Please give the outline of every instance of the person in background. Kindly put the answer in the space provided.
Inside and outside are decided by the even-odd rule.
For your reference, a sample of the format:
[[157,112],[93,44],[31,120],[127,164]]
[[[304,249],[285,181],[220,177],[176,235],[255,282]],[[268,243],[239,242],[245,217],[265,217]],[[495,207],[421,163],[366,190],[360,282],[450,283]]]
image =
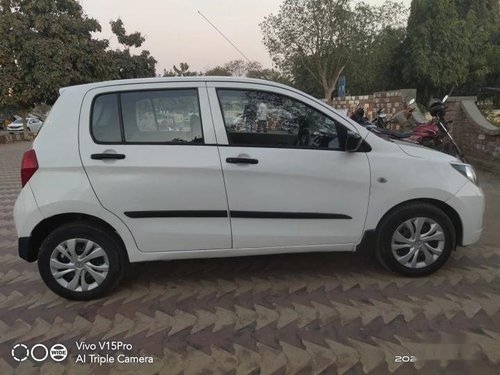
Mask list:
[[257,132],[267,132],[267,116],[268,112],[266,103],[261,102],[258,107],[257,114]]
[[245,127],[247,132],[252,132],[253,130],[253,126],[255,122],[257,114],[256,111],[256,107],[253,101],[246,103],[245,105],[243,113],[243,117],[245,122]]

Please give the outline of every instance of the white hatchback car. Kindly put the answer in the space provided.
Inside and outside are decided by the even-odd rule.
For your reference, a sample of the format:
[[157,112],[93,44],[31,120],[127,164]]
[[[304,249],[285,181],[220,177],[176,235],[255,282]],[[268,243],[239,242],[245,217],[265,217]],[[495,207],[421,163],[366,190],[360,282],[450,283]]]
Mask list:
[[[158,78],[104,82],[71,87],[62,90],[31,150],[25,153],[21,168],[22,189],[14,208],[20,256],[30,262],[37,261],[42,278],[54,292],[71,299],[88,299],[100,297],[117,286],[128,262],[300,252],[352,251],[367,244],[386,268],[404,275],[419,276],[429,274],[442,266],[456,246],[473,244],[481,236],[484,199],[471,166],[445,154],[408,143],[387,141],[370,132],[315,98],[289,87],[268,81],[221,77],[192,77],[188,78]],[[271,113],[293,113],[295,126],[285,130],[281,123],[291,119],[274,116],[269,120],[258,120],[256,126],[234,129],[231,120],[256,108]]]
[[[34,132],[35,134],[39,131],[43,124],[43,122],[37,118],[28,117],[27,119],[26,117],[26,122],[27,130],[30,132]],[[22,118],[18,118],[7,126],[7,130],[10,134],[21,133],[23,132],[23,120]]]

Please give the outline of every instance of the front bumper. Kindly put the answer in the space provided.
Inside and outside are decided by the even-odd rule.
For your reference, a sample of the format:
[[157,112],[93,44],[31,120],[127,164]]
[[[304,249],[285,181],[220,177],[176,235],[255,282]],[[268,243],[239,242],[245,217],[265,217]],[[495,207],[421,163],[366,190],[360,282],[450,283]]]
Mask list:
[[483,217],[485,209],[485,199],[482,189],[471,182],[467,182],[455,195],[446,202],[450,206],[455,209],[461,219],[463,232],[461,244],[464,246],[470,245],[476,243],[479,239],[482,233],[483,221]]

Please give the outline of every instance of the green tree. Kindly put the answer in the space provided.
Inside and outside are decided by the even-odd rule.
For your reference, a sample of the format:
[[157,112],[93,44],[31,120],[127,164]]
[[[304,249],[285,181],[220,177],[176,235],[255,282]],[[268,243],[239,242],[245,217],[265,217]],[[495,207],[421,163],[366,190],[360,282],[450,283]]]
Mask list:
[[401,88],[403,84],[400,73],[402,64],[401,53],[402,43],[406,34],[405,28],[401,27],[394,28],[389,26],[378,32],[370,43],[354,58],[346,66],[344,73],[346,77],[346,85],[347,93],[351,95],[367,94],[379,91],[384,91]]
[[469,65],[469,73],[465,83],[459,88],[459,92],[466,94],[477,94],[478,90],[483,86],[496,86],[500,85],[500,4],[498,0],[455,0],[456,8],[460,18],[465,21],[471,46]]
[[206,76],[230,76],[232,75],[230,71],[225,67],[221,66],[216,66],[216,67],[209,69],[203,74]]
[[107,51],[108,56],[111,61],[111,67],[109,79],[122,79],[148,77],[153,77],[156,75],[155,70],[156,61],[147,50],[143,50],[139,55],[133,55],[129,52],[131,47],[140,48],[146,39],[138,32],[127,34],[122,21],[119,17],[116,21],[110,21],[112,31],[117,38],[119,43],[123,46],[123,49],[118,49]]
[[374,39],[382,29],[389,27],[401,27],[404,21],[404,7],[398,3],[389,2],[379,7],[373,7],[363,3],[354,3],[350,0],[284,0],[277,15],[270,14],[261,24],[265,44],[274,62],[287,76],[295,78],[298,72],[308,72],[309,80],[314,80],[314,86],[320,85],[325,99],[330,100],[335,89],[338,78],[349,63],[363,55],[371,45]]
[[60,87],[107,78],[109,68],[103,63],[106,59],[105,51],[109,42],[92,39],[91,33],[101,31],[99,23],[95,20],[85,16],[80,6],[76,1],[30,0],[1,0],[0,11],[0,79],[0,107],[8,107],[14,110],[27,109],[38,103],[54,103]]
[[[52,104],[57,98],[59,88],[66,86],[102,80],[150,75],[154,72],[154,61],[146,50],[138,56],[133,56],[128,49],[124,51],[109,51],[109,40],[100,40],[92,38],[92,33],[101,31],[101,27],[97,21],[85,15],[77,0],[0,0],[0,109],[14,111],[23,116],[33,107],[40,104]],[[127,35],[120,20],[111,23],[121,43],[131,46],[141,45],[143,38],[137,33]]]
[[258,78],[264,78],[269,76],[273,76],[277,79],[277,72],[273,70],[263,68],[261,63],[254,61],[250,61],[246,63],[240,59],[232,60],[222,66],[218,66],[214,68],[210,69],[205,72],[205,75],[218,76],[233,76],[237,77]]
[[187,76],[195,76],[202,75],[201,73],[193,72],[189,70],[189,66],[186,62],[181,62],[178,68],[175,64],[172,70],[168,71],[164,69],[163,77],[168,77]]
[[467,82],[480,80],[488,74],[488,52],[492,52],[489,46],[493,21],[498,18],[498,0],[496,4],[496,18],[484,6],[488,3],[493,4],[492,1],[432,0],[412,0],[410,15],[408,20],[407,37],[404,43],[405,61],[403,72],[405,80],[417,86],[420,102],[426,102],[433,96],[440,96],[458,87],[463,87]]
[[239,59],[235,60],[231,60],[223,66],[230,72],[232,76],[241,77],[245,75],[246,71],[246,64],[243,60]]

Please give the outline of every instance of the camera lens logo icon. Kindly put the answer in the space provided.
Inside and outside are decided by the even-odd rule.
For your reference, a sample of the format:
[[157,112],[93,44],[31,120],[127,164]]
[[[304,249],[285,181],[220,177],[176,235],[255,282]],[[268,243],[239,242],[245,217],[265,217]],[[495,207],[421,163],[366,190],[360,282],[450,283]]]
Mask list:
[[23,344],[17,344],[11,349],[11,354],[15,361],[22,362],[24,361],[29,357],[30,353],[30,352],[27,346]]
[[56,344],[51,347],[50,351],[50,355],[53,360],[57,362],[60,362],[67,358],[68,353],[67,349],[64,345],[60,344]]
[[61,362],[67,358],[68,352],[67,348],[61,344],[56,344],[51,347],[50,350],[46,346],[42,344],[36,344],[30,349],[26,344],[19,343],[14,345],[11,351],[11,354],[14,360],[18,362],[22,362],[31,357],[32,360],[36,362],[43,362],[48,358],[49,354],[52,359],[57,362]]

